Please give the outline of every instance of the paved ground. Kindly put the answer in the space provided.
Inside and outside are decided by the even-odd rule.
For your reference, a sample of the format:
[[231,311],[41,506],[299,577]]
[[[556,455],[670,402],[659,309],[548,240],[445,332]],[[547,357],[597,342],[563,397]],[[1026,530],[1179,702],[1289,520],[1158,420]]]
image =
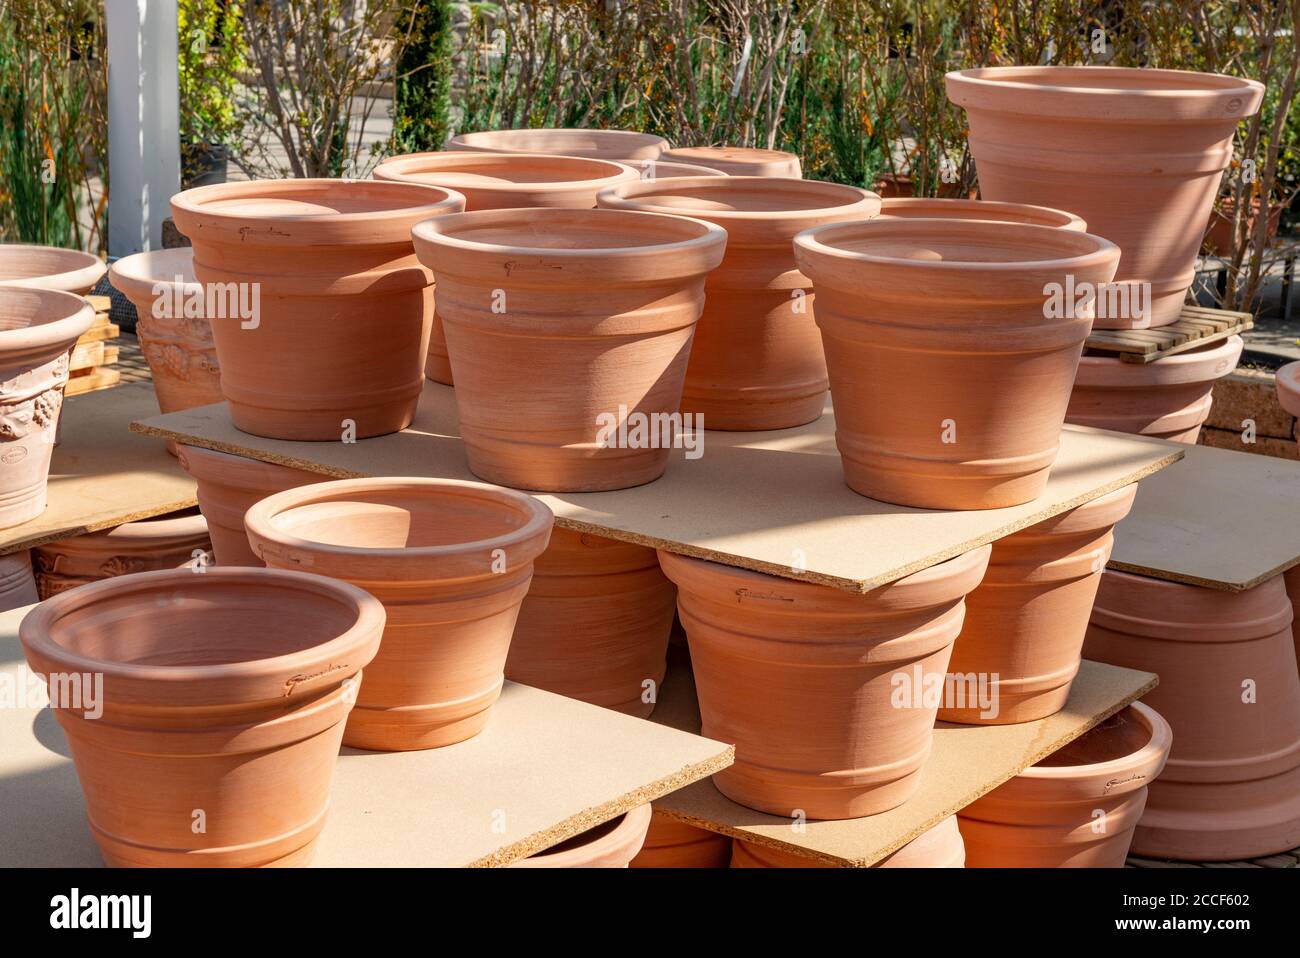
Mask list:
[[1287,852],[1267,857],[1245,861],[1200,863],[1178,862],[1142,858],[1133,855],[1128,858],[1128,867],[1143,868],[1293,868],[1300,867],[1300,847]]

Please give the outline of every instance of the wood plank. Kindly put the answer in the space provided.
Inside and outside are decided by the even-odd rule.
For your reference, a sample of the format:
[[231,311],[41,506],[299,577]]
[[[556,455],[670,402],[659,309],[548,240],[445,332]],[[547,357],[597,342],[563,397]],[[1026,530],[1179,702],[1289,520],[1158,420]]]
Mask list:
[[1147,363],[1221,340],[1236,333],[1253,328],[1253,317],[1249,313],[1208,309],[1185,304],[1177,322],[1161,327],[1125,330],[1097,330],[1089,336],[1085,348],[1095,352],[1117,354],[1125,362]]
[[104,343],[100,341],[75,345],[72,351],[69,366],[70,371],[76,371],[104,365]]
[[80,374],[73,375],[65,388],[65,397],[72,397],[104,389],[118,384],[122,378],[119,370],[102,367],[93,367],[79,371]]
[[91,329],[93,329],[105,326],[110,325],[110,315],[106,312],[100,312],[95,315],[94,321],[92,322]]
[[1202,337],[1188,340],[1180,344],[1161,351],[1155,358],[1161,358],[1182,353],[1194,349],[1220,342],[1243,331],[1239,328],[1231,328]]
[[103,294],[92,294],[84,297],[98,313],[108,313],[111,307],[111,296]]
[[93,326],[77,340],[77,344],[108,340],[115,338],[120,335],[120,327],[114,324],[109,323],[106,323],[95,326]]

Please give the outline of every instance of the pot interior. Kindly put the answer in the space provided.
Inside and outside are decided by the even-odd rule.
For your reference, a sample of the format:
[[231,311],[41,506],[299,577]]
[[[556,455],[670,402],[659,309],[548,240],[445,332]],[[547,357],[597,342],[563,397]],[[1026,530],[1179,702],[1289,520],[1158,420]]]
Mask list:
[[125,257],[114,264],[114,277],[134,281],[151,286],[155,284],[175,284],[180,277],[180,282],[188,284],[198,283],[193,268],[193,253],[191,248],[157,250],[135,256]]
[[629,193],[628,200],[661,208],[691,212],[786,212],[831,209],[862,203],[863,193],[855,188],[820,182],[766,177],[751,178],[737,177],[714,177],[694,182],[661,178],[657,172],[653,188],[638,187]]
[[7,281],[34,279],[82,269],[95,265],[98,261],[96,257],[79,251],[28,245],[0,244],[0,285]]
[[1130,91],[1211,92],[1247,87],[1245,81],[1228,76],[1184,71],[1157,69],[1037,66],[999,67],[963,71],[963,75],[982,80],[1013,82],[1038,87],[1057,89]]
[[983,222],[947,219],[877,219],[822,228],[814,238],[832,249],[869,256],[876,259],[963,264],[1028,264],[1054,262],[1097,253],[1102,247],[1097,239],[1083,233],[1015,223]]
[[[243,184],[223,184],[182,194],[208,213],[255,218],[289,218],[308,219],[348,214],[387,212],[412,209],[436,203],[442,197],[422,192],[409,184],[370,180],[278,180],[274,181],[253,181]],[[215,192],[209,196],[194,195],[209,188]]]
[[76,316],[85,306],[85,300],[67,293],[58,293],[35,288],[9,287],[0,289],[0,331],[12,331],[40,327]]
[[[463,214],[452,225],[444,225],[440,232],[461,241],[499,247],[591,251],[637,249],[692,241],[706,235],[709,230],[704,224],[666,215],[653,216],[642,213],[608,210],[525,209]],[[441,223],[448,224],[452,220],[449,216]]]
[[1037,767],[1072,767],[1093,765],[1117,760],[1133,754],[1148,745],[1152,739],[1152,730],[1132,708],[1125,708],[1046,758],[1037,763]]
[[624,171],[612,162],[576,157],[535,156],[523,154],[484,154],[450,152],[424,157],[393,161],[385,165],[390,173],[408,180],[421,181],[454,189],[460,186],[482,187],[519,184],[572,183],[616,177]]
[[891,198],[883,201],[880,215],[905,219],[952,219],[992,221],[1027,224],[1058,228],[1077,222],[1064,212],[1026,205],[973,200],[917,198]]

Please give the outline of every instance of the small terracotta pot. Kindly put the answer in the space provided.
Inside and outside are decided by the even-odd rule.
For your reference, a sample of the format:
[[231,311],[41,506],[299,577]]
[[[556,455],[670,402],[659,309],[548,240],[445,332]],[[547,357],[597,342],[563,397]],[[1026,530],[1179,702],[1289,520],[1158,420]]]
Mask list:
[[257,502],[275,493],[305,485],[326,481],[328,476],[194,446],[180,446],[178,453],[179,464],[196,482],[200,510],[207,523],[216,563],[220,565],[263,566],[262,560],[255,555],[249,544],[244,525],[244,514]]
[[[877,868],[964,868],[965,851],[956,816],[949,816],[897,851],[871,866]],[[830,868],[835,866],[822,861],[782,850],[772,846],[738,840],[734,844],[731,862],[731,868]]]
[[1060,318],[1048,316],[1048,284],[1106,283],[1114,273],[1120,252],[1112,243],[1091,234],[1027,224],[935,219],[893,219],[820,226],[795,237],[796,261],[814,285],[836,416],[836,437],[848,486],[867,497],[908,506],[942,509],[990,509],[1023,504],[1040,495],[1058,451],[1060,431],[1083,344],[1091,328],[1092,305],[1076,309],[1073,298]]
[[1166,719],[1146,705],[1136,702],[958,812],[968,868],[1122,868],[1148,796],[1148,787],[1164,768],[1174,736]]
[[[1232,195],[1226,195],[1219,200],[1219,206],[1211,212],[1209,226],[1202,243],[1202,250],[1212,256],[1231,257],[1234,248],[1235,210],[1236,203]],[[1265,244],[1271,246],[1275,242],[1280,225],[1282,215],[1288,208],[1286,204],[1269,202],[1268,207],[1268,220],[1265,230]],[[1250,210],[1246,219],[1246,237],[1253,239],[1255,228],[1260,216],[1261,204],[1259,197],[1252,197],[1249,202]]]
[[1276,390],[1279,403],[1286,412],[1296,417],[1300,417],[1300,362],[1294,362],[1285,365],[1277,370],[1275,378]]
[[689,825],[665,815],[656,810],[653,814],[642,848],[629,865],[633,868],[726,868],[731,860],[733,840],[728,836]]
[[1300,846],[1300,685],[1291,630],[1292,610],[1280,575],[1244,592],[1219,591],[1107,570],[1099,589],[1084,649],[1086,658],[1157,673],[1161,682],[1146,698],[1171,724],[1175,741],[1166,769],[1152,789],[1133,843],[1134,854],[1191,861],[1245,860]]
[[207,566],[207,559],[196,554],[212,550],[205,518],[194,509],[127,523],[104,531],[88,533],[34,547],[32,559],[38,591],[42,600],[93,581],[132,573],[182,568],[198,560]]
[[[872,184],[872,190],[885,198],[912,198],[916,196],[917,184],[914,177],[907,173],[893,173],[887,172],[878,176]],[[975,200],[978,195],[978,188],[968,188],[967,195],[963,196],[961,182],[942,182],[936,185],[937,198],[948,199]]]
[[0,528],[11,528],[39,516],[45,509],[50,461],[69,372],[69,356],[77,338],[89,329],[96,315],[85,299],[71,293],[43,289],[0,286]]
[[1019,223],[1085,232],[1088,226],[1078,215],[1061,210],[1023,204],[961,199],[892,197],[882,200],[879,218],[922,219],[936,218]]
[[459,423],[471,471],[480,478],[512,487],[553,491],[596,491],[636,486],[660,477],[670,454],[660,438],[625,442],[613,427],[634,413],[652,425],[678,412],[693,331],[703,305],[705,276],[722,260],[727,234],[719,226],[684,217],[629,211],[540,209],[473,212],[422,222],[413,233],[420,260],[432,268],[440,284],[439,303],[455,378]]
[[1103,67],[1019,66],[964,70],[946,74],[948,97],[968,113],[970,149],[976,164],[981,193],[987,199],[1069,209],[1085,219],[1091,231],[1116,243],[1124,253],[1115,280],[1151,283],[1149,324],[1136,317],[1098,317],[1097,328],[1126,328],[1139,325],[1162,326],[1176,321],[1194,276],[1194,264],[1224,170],[1231,159],[1237,123],[1258,111],[1264,88],[1259,82],[1234,77],[1181,71]]
[[1127,363],[1113,356],[1084,356],[1080,362],[1066,415],[1069,423],[1149,436],[1194,445],[1212,406],[1214,381],[1233,372],[1244,347],[1242,337],[1234,335],[1227,340],[1143,364]]
[[640,179],[648,180],[678,177],[711,176],[716,177],[729,175],[720,170],[696,164],[653,160],[642,160],[627,159],[620,161],[638,172]]
[[382,435],[403,430],[413,418],[424,381],[423,368],[432,320],[432,274],[414,258],[409,229],[419,221],[465,208],[459,193],[424,185],[363,180],[297,179],[227,183],[190,189],[171,198],[176,226],[192,241],[194,274],[207,289],[234,292],[240,304],[223,319],[210,310],[211,327],[221,368],[221,384],[235,426],[246,433],[277,439],[326,441]]
[[668,142],[661,137],[646,133],[621,130],[560,128],[556,129],[522,129],[487,131],[460,134],[448,140],[446,150],[497,153],[541,153],[619,161],[627,159],[656,160],[668,146]]
[[741,805],[786,817],[801,811],[810,819],[846,819],[879,813],[904,803],[918,788],[920,770],[929,754],[937,706],[924,693],[927,677],[943,676],[964,615],[963,597],[979,583],[989,559],[988,545],[865,594],[856,594],[667,553],[658,553],[665,572],[678,586],[679,613],[688,636],[705,737],[736,744],[736,763],[712,777],[718,790]]
[[[676,588],[661,572],[655,550],[603,537],[555,528],[548,547],[536,560],[532,582],[519,614],[505,668],[507,679],[646,719],[652,712],[666,669],[666,653],[675,607]],[[656,694],[645,701],[647,680]]]
[[0,611],[6,611],[37,603],[39,599],[34,578],[30,550],[23,550],[0,557]]
[[97,256],[83,251],[35,245],[2,243],[0,247],[0,286],[7,285],[54,290],[83,295],[88,294],[105,274],[106,266]]
[[721,147],[697,147],[669,149],[661,153],[660,160],[685,163],[713,168],[732,176],[760,176],[764,177],[801,178],[802,170],[799,157],[793,153],[777,150],[725,146]]
[[641,849],[652,818],[651,805],[645,804],[553,847],[513,863],[510,867],[537,868],[626,868]]
[[[109,865],[169,867],[305,865],[326,817],[330,785],[344,725],[363,666],[375,655],[385,619],[379,601],[346,584],[295,572],[213,568],[202,574],[181,570],[141,573],[93,583],[43,602],[21,621],[20,636],[30,668],[48,679],[56,674],[62,702],[54,712],[66,735],[85,799],[92,833]],[[67,694],[72,677],[102,675],[101,717]]]
[[976,676],[987,681],[993,707],[986,710],[968,696],[977,686],[954,684],[967,698],[963,703],[939,708],[939,720],[974,725],[1012,724],[1042,719],[1063,709],[1080,664],[1083,643],[1096,592],[1113,545],[1113,527],[1129,513],[1138,488],[1135,483],[994,542],[987,571],[980,585],[966,597],[966,616],[948,668],[953,676]]
[[[596,195],[603,188],[638,179],[639,174],[622,164],[607,160],[540,154],[512,154],[453,152],[409,154],[392,158],[377,166],[372,176],[381,180],[413,182],[452,189],[465,196],[467,211],[516,208],[559,208],[590,209],[596,207]],[[449,385],[454,384],[441,319],[435,311],[425,367],[426,378]]]
[[519,607],[531,581],[534,559],[545,549],[553,520],[548,508],[533,497],[477,483],[429,479],[385,478],[331,481],[287,490],[262,500],[247,511],[245,524],[252,549],[271,568],[293,568],[348,581],[377,597],[389,612],[380,652],[367,669],[367,680],[347,725],[343,743],[358,748],[389,751],[442,747],[471,738],[485,726],[503,685],[503,670]]
[[820,224],[872,218],[880,208],[879,197],[864,190],[838,184],[792,179],[774,183],[767,177],[731,176],[634,181],[600,193],[600,207],[685,215],[717,224],[727,231],[726,255],[707,280],[705,304],[691,349],[681,406],[683,412],[702,415],[705,428],[727,430],[769,430],[797,426],[819,419],[825,407],[828,382],[820,334],[817,329],[810,280],[798,271],[791,242],[798,233]]

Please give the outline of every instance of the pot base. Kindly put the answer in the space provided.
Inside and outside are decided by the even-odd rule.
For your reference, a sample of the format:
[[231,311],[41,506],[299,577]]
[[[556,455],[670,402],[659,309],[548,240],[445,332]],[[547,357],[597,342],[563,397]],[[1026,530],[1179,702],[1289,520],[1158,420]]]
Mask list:
[[[962,469],[924,475],[917,472],[885,469],[880,463],[850,459],[839,442],[846,485],[855,492],[874,500],[917,508],[951,510],[979,510],[1012,507],[1032,501],[1042,493],[1050,474],[1050,464],[1022,475],[974,476],[963,474],[974,463],[961,464]],[[913,460],[912,468],[919,468]]]
[[408,751],[438,748],[459,743],[475,736],[486,726],[491,713],[491,707],[499,697],[502,685],[498,685],[488,692],[459,702],[437,704],[433,706],[371,707],[358,703],[350,713],[343,737],[343,745],[369,751]]
[[643,485],[658,479],[666,470],[669,449],[624,449],[589,446],[552,447],[492,441],[486,447],[473,437],[475,431],[464,426],[462,421],[462,431],[470,471],[481,480],[510,488],[554,492],[595,492],[619,490]]
[[966,708],[940,708],[937,720],[959,724],[974,725],[1003,725],[1018,724],[1039,720],[1055,714],[1063,709],[1068,699],[1073,679],[1078,670],[1077,662],[1064,677],[1063,684],[1047,690],[1017,693],[1006,689],[1007,682],[994,683],[993,701],[997,703],[998,715],[986,718],[978,706]]
[[411,425],[416,412],[421,387],[417,386],[410,398],[367,407],[341,410],[303,410],[271,409],[247,405],[227,398],[231,419],[236,429],[250,435],[286,441],[301,441],[338,442],[346,435],[354,439],[370,438],[399,432]]
[[[828,391],[825,383],[813,394],[767,402],[741,398],[731,399],[713,396],[706,392],[691,393],[689,381],[680,406],[683,415],[701,415],[704,429],[722,431],[766,431],[792,428],[814,422],[821,417],[825,409]],[[769,394],[771,390],[765,389],[763,394]]]

